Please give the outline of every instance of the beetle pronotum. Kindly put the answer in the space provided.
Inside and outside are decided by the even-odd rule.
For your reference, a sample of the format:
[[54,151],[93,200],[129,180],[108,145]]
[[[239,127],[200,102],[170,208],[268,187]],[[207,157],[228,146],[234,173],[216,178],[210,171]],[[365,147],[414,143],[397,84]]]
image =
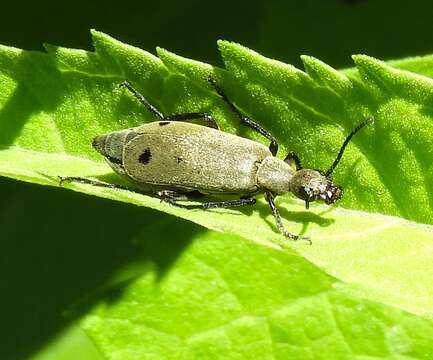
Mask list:
[[[363,121],[352,130],[343,143],[334,161],[328,170],[324,171],[303,168],[299,157],[293,152],[289,152],[283,161],[277,158],[278,144],[274,136],[257,123],[239,111],[237,107],[230,101],[214,79],[208,78],[209,82],[228,106],[238,117],[242,123],[261,134],[270,141],[269,147],[251,140],[221,131],[211,114],[204,112],[183,113],[168,116],[164,115],[126,81],[120,84],[133,94],[146,108],[160,120],[137,127],[113,132],[95,137],[92,144],[97,151],[102,154],[114,171],[126,179],[140,192],[150,193],[173,205],[189,209],[227,208],[256,204],[255,195],[263,193],[275,218],[278,230],[287,238],[297,241],[300,237],[287,231],[284,227],[279,211],[275,204],[275,196],[291,192],[304,201],[307,209],[311,201],[322,200],[329,205],[341,198],[343,191],[341,187],[334,184],[331,177],[352,137],[362,128],[373,121],[371,117]],[[182,204],[177,201],[194,200],[207,195],[237,195],[238,199],[207,202],[197,204]],[[60,177],[61,181],[75,181],[105,187],[126,189],[121,186],[78,177]],[[201,122],[201,126],[193,122]]]

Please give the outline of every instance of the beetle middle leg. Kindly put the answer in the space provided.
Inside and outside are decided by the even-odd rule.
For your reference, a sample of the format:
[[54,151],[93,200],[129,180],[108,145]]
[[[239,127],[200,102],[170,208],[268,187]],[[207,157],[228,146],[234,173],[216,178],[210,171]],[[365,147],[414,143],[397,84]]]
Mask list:
[[196,112],[175,114],[166,116],[163,114],[154,106],[139,92],[126,80],[119,85],[124,87],[134,95],[148,110],[154,114],[161,120],[160,126],[167,125],[163,122],[174,121],[197,122],[197,120],[201,120],[202,125],[216,129],[220,128],[215,120],[210,114],[202,112]]
[[287,164],[291,165],[292,160],[294,162],[296,167],[296,171],[298,171],[302,169],[303,168],[302,165],[301,161],[297,154],[294,152],[292,151],[288,153],[284,160]]
[[256,203],[256,199],[248,197],[234,200],[223,201],[209,202],[205,202],[198,204],[181,204],[177,201],[193,200],[205,195],[198,192],[199,191],[188,193],[179,193],[174,191],[168,190],[165,190],[158,192],[158,196],[160,196],[161,200],[178,207],[188,209],[202,209],[221,208],[225,208],[238,207],[248,205],[252,205]]
[[164,120],[167,121],[177,121],[194,122],[198,119],[202,121],[202,125],[219,130],[219,126],[215,120],[211,115],[207,113],[198,112],[194,112],[192,113],[185,113],[170,115],[165,117]]
[[264,194],[274,216],[278,230],[287,238],[291,239],[292,240],[300,240],[298,239],[307,240],[311,245],[311,241],[310,238],[306,237],[302,237],[298,235],[293,234],[287,231],[284,227],[280,213],[274,202],[274,198],[273,194],[269,192],[265,192]]
[[273,156],[276,156],[278,149],[278,143],[274,136],[260,125],[240,112],[235,105],[231,102],[223,91],[212,77],[208,78],[209,83],[213,86],[218,94],[227,104],[233,113],[234,113],[238,116],[242,123],[246,125],[259,133],[270,141],[269,149]]
[[163,190],[157,192],[157,194],[160,198],[162,202],[163,201],[171,203],[177,201],[185,201],[197,199],[206,196],[198,191],[192,191],[185,193],[180,192],[172,190]]

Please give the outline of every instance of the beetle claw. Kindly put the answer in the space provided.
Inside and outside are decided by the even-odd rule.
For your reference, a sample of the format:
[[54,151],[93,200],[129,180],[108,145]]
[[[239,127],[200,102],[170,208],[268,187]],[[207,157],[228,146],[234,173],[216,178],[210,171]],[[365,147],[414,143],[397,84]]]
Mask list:
[[59,186],[62,186],[65,181],[67,181],[67,177],[61,176],[57,176],[59,181]]
[[285,233],[284,231],[284,236],[288,239],[292,240],[293,241],[303,240],[308,242],[309,245],[312,245],[312,242],[310,237],[301,236],[297,235],[295,235],[286,231]]

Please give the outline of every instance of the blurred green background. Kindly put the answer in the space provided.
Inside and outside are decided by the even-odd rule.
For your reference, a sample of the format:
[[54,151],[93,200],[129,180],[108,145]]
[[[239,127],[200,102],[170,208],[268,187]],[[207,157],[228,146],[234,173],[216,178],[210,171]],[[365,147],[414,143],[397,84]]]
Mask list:
[[[91,50],[89,28],[96,28],[124,42],[153,52],[156,46],[161,46],[178,54],[215,65],[222,65],[215,41],[221,39],[236,41],[267,56],[300,66],[299,55],[306,54],[314,56],[337,68],[352,66],[350,54],[365,53],[385,60],[433,53],[433,4],[432,0],[416,1],[345,0],[231,1],[204,2],[197,0],[173,1],[120,1],[92,2],[77,0],[73,2],[6,2],[1,5],[0,43],[29,50],[42,50],[42,42]],[[48,345],[48,352],[36,354],[38,359],[67,359],[72,349],[83,349],[83,354],[72,352],[71,359],[97,358],[98,354],[91,344],[84,341],[77,328],[73,328],[64,339],[57,342],[56,353],[49,346],[69,325],[63,314],[76,300],[94,291],[122,266],[135,258],[137,251],[133,244],[125,243],[122,238],[130,238],[145,225],[163,220],[173,224],[148,236],[147,255],[164,270],[187,243],[190,235],[201,230],[198,226],[146,209],[86,196],[65,190],[40,187],[2,178],[0,184],[0,359],[29,359]]]

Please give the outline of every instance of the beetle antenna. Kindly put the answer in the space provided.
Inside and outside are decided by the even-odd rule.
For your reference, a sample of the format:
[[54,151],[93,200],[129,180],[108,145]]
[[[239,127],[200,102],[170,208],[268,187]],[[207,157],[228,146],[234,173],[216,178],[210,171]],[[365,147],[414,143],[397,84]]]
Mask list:
[[355,134],[360,130],[367,125],[371,124],[375,121],[373,117],[370,117],[368,118],[357,125],[346,138],[342,145],[336,158],[333,163],[330,167],[325,173],[325,176],[328,177],[332,174],[334,170],[340,161],[347,146],[350,141]]

